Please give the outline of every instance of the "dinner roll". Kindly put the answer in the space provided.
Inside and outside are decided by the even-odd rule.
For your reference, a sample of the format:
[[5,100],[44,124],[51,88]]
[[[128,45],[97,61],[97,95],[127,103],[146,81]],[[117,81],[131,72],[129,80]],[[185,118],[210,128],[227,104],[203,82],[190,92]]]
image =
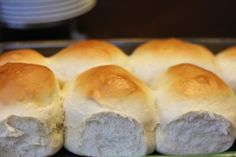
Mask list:
[[63,132],[62,128],[63,120],[63,109],[59,90],[59,86],[52,72],[47,68],[43,66],[23,63],[7,63],[7,64],[0,66],[0,157],[44,157],[53,155],[63,146]]
[[222,74],[223,78],[226,82],[233,90],[236,94],[236,77],[235,73],[236,65],[236,46],[232,46],[224,50],[217,54],[217,59],[221,68],[222,72]]
[[133,53],[130,58],[131,68],[135,75],[148,84],[156,77],[166,70],[171,66],[182,63],[192,63],[216,73],[220,73],[219,68],[214,55],[208,49],[203,46],[195,44],[190,43],[176,39],[158,39],[152,40],[147,42],[135,49]]
[[122,66],[126,66],[127,62],[128,62],[128,58],[122,50],[108,42],[104,41],[96,40],[86,40],[84,41],[76,42],[65,48],[53,56],[49,59],[49,66],[54,72],[59,79],[61,83],[65,83],[66,81],[70,80],[75,76],[88,69],[95,66],[101,65],[112,64],[116,64]]
[[38,52],[32,49],[18,49],[20,50],[15,50],[4,52],[4,53],[0,55],[0,65],[3,65],[7,63],[18,63],[16,62],[23,63],[29,63],[42,65],[46,65],[46,62],[45,57]]
[[171,67],[163,74],[157,80],[153,81],[153,87],[156,87],[157,104],[160,117],[160,124],[156,132],[156,147],[157,151],[166,154],[180,155],[193,154],[210,153],[223,152],[231,147],[235,139],[236,113],[236,98],[231,89],[219,78],[215,74],[197,66],[190,64],[181,64]]
[[75,154],[90,156],[141,156],[153,152],[155,148],[154,131],[156,124],[157,112],[154,97],[150,89],[121,67],[113,65],[106,65],[93,68],[83,73],[66,85],[65,90],[64,111],[65,109],[65,120],[64,124],[65,128],[65,142],[64,147]]

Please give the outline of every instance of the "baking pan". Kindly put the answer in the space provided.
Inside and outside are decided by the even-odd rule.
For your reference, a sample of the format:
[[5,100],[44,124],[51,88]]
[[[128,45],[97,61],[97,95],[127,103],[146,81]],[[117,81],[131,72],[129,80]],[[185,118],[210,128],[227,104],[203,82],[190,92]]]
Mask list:
[[[27,48],[32,48],[37,50],[44,54],[46,56],[50,56],[63,48],[71,43],[77,41],[75,40],[54,40],[50,41],[34,41],[14,42],[4,42],[0,43],[0,52],[3,52],[9,50]],[[235,45],[236,45],[236,38],[181,38],[181,39],[194,43],[196,43],[204,45],[210,49],[213,53],[216,53],[230,46]],[[135,39],[137,38],[133,39],[108,39],[106,40],[110,41],[122,49],[128,54],[131,54],[134,49],[139,45],[150,39],[150,38],[141,38]]]
[[[58,40],[54,41],[35,41],[13,42],[6,42],[0,43],[0,53],[10,50],[26,48],[30,48],[35,49],[42,53],[46,56],[50,56],[54,54],[71,43],[75,42],[75,40]],[[230,46],[235,45],[236,45],[236,38],[181,38],[184,40],[194,43],[196,43],[204,45],[210,49],[215,54],[224,49]],[[150,39],[106,39],[116,45],[126,52],[127,54],[131,54],[134,49],[139,45]],[[214,154],[200,155],[190,155],[191,157],[198,156],[208,156],[227,157],[236,156],[236,142],[227,152]],[[63,148],[55,155],[52,157],[79,157],[69,152]],[[155,152],[152,154],[148,156],[156,157],[160,156],[164,156],[166,155],[157,154],[159,153]]]

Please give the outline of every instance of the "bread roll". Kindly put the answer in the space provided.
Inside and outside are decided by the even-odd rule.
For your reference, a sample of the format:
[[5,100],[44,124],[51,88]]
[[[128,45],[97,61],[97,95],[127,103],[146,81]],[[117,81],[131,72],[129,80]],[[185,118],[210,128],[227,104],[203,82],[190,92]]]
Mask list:
[[47,68],[43,66],[30,64],[18,63],[8,63],[0,67],[0,157],[37,157],[50,156],[56,153],[63,145],[63,132],[62,128],[63,118],[63,109],[59,90],[59,86],[52,72]]
[[78,42],[72,44],[66,48],[62,50],[53,56],[49,59],[49,66],[54,72],[59,79],[62,84],[67,81],[72,79],[73,77],[90,68],[96,66],[101,65],[112,64],[116,64],[121,66],[125,66],[128,62],[128,58],[122,50],[121,50],[117,47],[105,41],[93,40],[88,40],[84,41]]
[[235,73],[236,65],[236,46],[232,46],[224,50],[219,53],[218,52],[217,59],[218,61],[222,71],[222,74],[223,78],[229,86],[233,89],[234,93],[236,93],[236,77]]
[[45,57],[38,52],[34,50],[30,49],[20,49],[18,50],[14,50],[6,52],[0,55],[0,65],[3,65],[7,63],[29,63],[42,65],[46,65],[46,62]]
[[156,92],[158,109],[160,117],[160,124],[156,133],[156,147],[157,151],[166,154],[180,155],[210,153],[223,152],[231,147],[235,139],[236,113],[236,98],[231,89],[220,79],[214,74],[197,66],[189,64],[181,64],[170,67],[165,73],[161,75],[159,79],[155,80],[152,85],[157,89]]
[[153,152],[155,148],[154,131],[156,124],[156,109],[154,97],[149,88],[148,88],[125,70],[120,67],[112,65],[106,65],[93,68],[83,73],[76,78],[65,87],[65,99],[64,103],[65,115],[65,142],[64,147],[75,154],[90,156],[141,156]]
[[149,85],[153,78],[158,76],[166,70],[171,66],[182,63],[188,63],[195,64],[218,74],[220,73],[218,65],[214,56],[208,49],[200,45],[190,43],[176,39],[158,39],[152,40],[147,42],[135,49],[133,53],[130,58],[131,68],[135,75]]

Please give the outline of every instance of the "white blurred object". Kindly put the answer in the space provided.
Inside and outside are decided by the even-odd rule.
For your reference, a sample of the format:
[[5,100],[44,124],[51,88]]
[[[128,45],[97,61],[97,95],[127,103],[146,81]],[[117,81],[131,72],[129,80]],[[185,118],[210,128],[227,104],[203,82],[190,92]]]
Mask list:
[[95,5],[96,4],[96,0],[0,0],[0,20],[1,22],[9,27],[18,28],[25,28],[33,26],[41,26],[39,25],[58,23],[81,15],[87,12],[92,9]]

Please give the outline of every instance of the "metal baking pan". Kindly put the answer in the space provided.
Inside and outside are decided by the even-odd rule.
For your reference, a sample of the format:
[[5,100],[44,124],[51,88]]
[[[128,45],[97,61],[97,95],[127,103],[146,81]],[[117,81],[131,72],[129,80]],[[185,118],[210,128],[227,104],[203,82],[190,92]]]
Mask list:
[[[35,49],[42,53],[46,56],[50,56],[56,53],[60,50],[68,45],[73,42],[75,42],[75,40],[58,40],[54,41],[35,41],[13,42],[6,42],[0,43],[0,53],[3,52],[10,50],[26,48],[30,48]],[[182,39],[187,41],[204,45],[210,49],[215,54],[224,49],[230,46],[235,45],[236,45],[236,38],[182,38]],[[139,45],[150,39],[106,39],[116,45],[126,52],[127,54],[131,54],[134,49]],[[202,155],[190,155],[191,157],[196,156],[208,156],[229,157],[234,156],[236,157],[236,142],[229,150],[223,153],[212,154]],[[79,157],[69,152],[63,148],[55,155],[52,157]],[[154,154],[148,155],[153,157],[164,156],[164,155],[159,154],[156,152],[152,153]]]
[[[9,50],[25,48],[32,48],[37,50],[44,54],[45,56],[49,56],[57,52],[61,49],[73,42],[77,41],[75,40],[52,40],[50,41],[33,41],[13,42],[4,42],[0,43],[0,52],[3,52]],[[236,38],[180,38],[187,41],[204,45],[210,49],[213,53],[217,53],[221,50],[233,45],[236,45]],[[131,54],[134,49],[139,45],[150,39],[150,38],[137,38],[133,39],[106,39],[116,45],[122,49],[128,54]]]

